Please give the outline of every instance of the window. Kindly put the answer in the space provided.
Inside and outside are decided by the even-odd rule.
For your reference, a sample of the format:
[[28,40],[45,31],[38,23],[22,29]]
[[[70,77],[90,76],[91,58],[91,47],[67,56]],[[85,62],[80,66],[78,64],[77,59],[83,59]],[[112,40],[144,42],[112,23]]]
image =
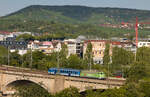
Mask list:
[[101,51],[99,51],[99,54],[101,54]]

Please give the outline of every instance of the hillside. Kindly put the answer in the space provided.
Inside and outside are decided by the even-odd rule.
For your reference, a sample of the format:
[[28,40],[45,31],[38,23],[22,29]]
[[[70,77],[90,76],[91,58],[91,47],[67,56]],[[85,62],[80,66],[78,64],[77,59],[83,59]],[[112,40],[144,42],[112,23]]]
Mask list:
[[[96,8],[81,6],[47,6],[33,5],[35,6],[30,6],[8,15],[0,18],[0,31],[27,31],[41,33],[47,33],[51,36],[56,37],[65,37],[72,38],[76,37],[80,35],[91,36],[104,38],[117,37],[124,37],[125,34],[130,34],[131,37],[134,37],[134,29],[130,29],[110,28],[100,27],[99,24],[109,23],[116,24],[121,24],[122,21],[135,23],[135,17],[138,16],[139,20],[142,21],[150,21],[150,11],[142,10],[127,9],[115,8]],[[150,34],[149,29],[142,29],[139,34],[140,37],[146,37]]]
[[114,24],[122,22],[122,21],[127,22],[131,22],[135,21],[135,17],[138,16],[140,21],[150,21],[150,11],[144,10],[127,9],[119,8],[103,8],[97,7],[99,8],[94,7],[76,6],[45,6],[37,5],[33,5],[28,7],[27,7],[18,11],[3,17],[2,17],[3,19],[16,20],[28,20],[45,21],[53,21],[63,23],[84,23],[95,24],[112,23]]

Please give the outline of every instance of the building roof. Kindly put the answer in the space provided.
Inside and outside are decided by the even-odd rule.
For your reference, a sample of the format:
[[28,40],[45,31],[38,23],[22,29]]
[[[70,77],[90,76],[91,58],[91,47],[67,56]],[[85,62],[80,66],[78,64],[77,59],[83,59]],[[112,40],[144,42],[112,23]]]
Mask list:
[[95,42],[105,42],[110,43],[112,41],[108,40],[85,40],[84,43]]
[[4,31],[0,31],[0,34],[7,34],[7,35],[13,32]]
[[46,46],[51,45],[52,45],[52,42],[48,41],[44,41],[43,43],[42,41],[42,45],[48,45]]

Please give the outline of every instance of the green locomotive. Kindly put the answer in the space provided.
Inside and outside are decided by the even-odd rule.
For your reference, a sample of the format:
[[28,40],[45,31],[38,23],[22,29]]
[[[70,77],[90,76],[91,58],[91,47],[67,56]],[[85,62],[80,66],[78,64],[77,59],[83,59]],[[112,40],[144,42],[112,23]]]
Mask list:
[[104,72],[97,72],[85,71],[81,71],[80,73],[80,77],[85,77],[92,78],[105,79],[106,79],[106,76]]

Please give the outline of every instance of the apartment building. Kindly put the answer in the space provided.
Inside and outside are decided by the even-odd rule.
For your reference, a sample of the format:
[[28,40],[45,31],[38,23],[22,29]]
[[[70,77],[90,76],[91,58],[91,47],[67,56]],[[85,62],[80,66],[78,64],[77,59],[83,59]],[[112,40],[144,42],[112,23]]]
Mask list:
[[72,54],[76,54],[81,57],[82,57],[83,53],[83,43],[82,42],[75,39],[67,39],[69,40],[64,40],[64,44],[66,44],[68,49],[68,57]]
[[110,51],[109,52],[111,57],[112,53],[112,49],[115,47],[123,48],[129,51],[131,51],[135,52],[136,50],[135,51],[136,48],[134,44],[129,42],[122,42],[116,41],[102,40],[88,40],[84,42],[83,49],[83,56],[86,52],[86,50],[88,43],[91,43],[92,45],[92,49],[93,59],[94,63],[99,64],[103,64],[103,59],[106,46],[107,42],[110,46]]
[[84,42],[83,50],[83,54],[87,53],[86,52],[87,47],[88,43],[91,43],[92,45],[92,49],[93,59],[94,63],[101,64],[103,63],[103,58],[106,45],[106,43],[107,43],[111,42],[107,40],[88,40]]

